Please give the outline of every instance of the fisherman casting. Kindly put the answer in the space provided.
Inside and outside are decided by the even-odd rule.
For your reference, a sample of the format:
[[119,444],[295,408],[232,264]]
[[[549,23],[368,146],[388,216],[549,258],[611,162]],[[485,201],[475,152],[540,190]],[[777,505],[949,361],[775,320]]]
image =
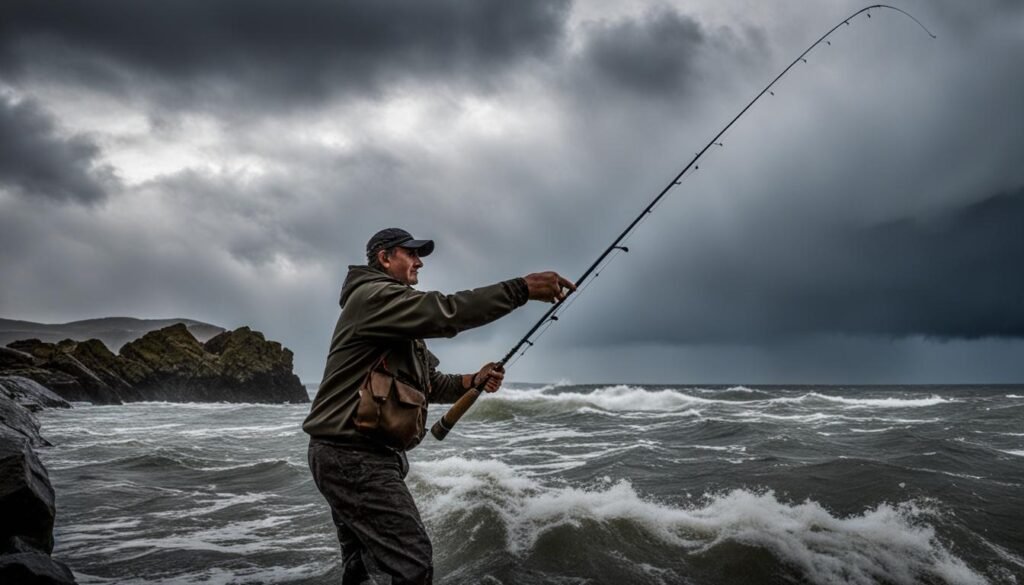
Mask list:
[[536,273],[472,290],[449,294],[414,290],[423,259],[435,249],[433,240],[416,240],[405,230],[390,227],[375,234],[366,245],[367,265],[351,266],[341,292],[341,311],[330,346],[324,376],[302,428],[310,435],[308,459],[315,483],[329,505],[341,548],[344,585],[364,584],[375,571],[391,576],[393,585],[432,583],[432,547],[412,496],[404,482],[409,466],[406,454],[424,437],[427,406],[430,402],[454,402],[470,389],[498,390],[504,376],[503,367],[489,362],[472,374],[444,374],[438,371],[439,360],[425,347],[424,338],[450,337],[499,319],[530,300],[561,302],[576,286],[553,271]]
[[[889,9],[907,16],[935,38],[916,18],[899,8],[878,4],[859,10],[837,24],[800,54],[704,146],[585,271],[575,284],[553,272],[538,273],[451,295],[414,290],[422,258],[434,251],[432,240],[417,240],[404,230],[392,228],[377,232],[367,244],[367,266],[351,266],[341,293],[342,311],[333,335],[324,377],[303,428],[310,436],[309,463],[316,485],[329,503],[341,547],[344,585],[367,583],[371,570],[390,575],[394,584],[432,583],[432,548],[414,502],[403,480],[408,470],[406,452],[422,441],[428,402],[456,402],[430,431],[441,441],[474,403],[482,390],[496,391],[504,377],[504,366],[517,354],[522,355],[558,316],[570,291],[583,290],[615,254],[629,251],[623,242],[671,189],[677,186],[712,146],[722,146],[721,137],[766,93],[774,96],[775,84],[812,51],[855,17],[875,9]],[[439,360],[424,346],[423,338],[456,336],[459,332],[490,323],[529,301],[540,300],[555,303],[499,362],[486,364],[475,373],[459,375],[438,373]]]

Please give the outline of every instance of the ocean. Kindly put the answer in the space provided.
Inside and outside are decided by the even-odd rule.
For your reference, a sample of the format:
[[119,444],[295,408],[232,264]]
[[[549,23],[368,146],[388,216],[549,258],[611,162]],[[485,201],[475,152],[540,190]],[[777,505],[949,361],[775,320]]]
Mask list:
[[[477,584],[1024,584],[1024,386],[703,386],[511,384],[496,394],[484,396],[443,443],[429,436],[411,454],[410,485],[434,544],[436,584]],[[43,435],[55,445],[39,451],[57,492],[56,558],[70,565],[81,583],[154,584],[339,583],[338,548],[327,507],[312,482],[306,463],[307,438],[299,428],[309,405],[134,403],[117,406],[85,406],[40,412]],[[430,423],[446,410],[435,404]]]

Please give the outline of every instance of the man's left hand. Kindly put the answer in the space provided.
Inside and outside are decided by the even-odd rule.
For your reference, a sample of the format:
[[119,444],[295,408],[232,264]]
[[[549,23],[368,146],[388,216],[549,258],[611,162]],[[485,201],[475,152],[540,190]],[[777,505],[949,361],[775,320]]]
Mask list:
[[484,388],[487,392],[494,392],[499,389],[504,378],[504,369],[493,361],[484,365],[472,378],[472,387],[477,388],[486,380]]

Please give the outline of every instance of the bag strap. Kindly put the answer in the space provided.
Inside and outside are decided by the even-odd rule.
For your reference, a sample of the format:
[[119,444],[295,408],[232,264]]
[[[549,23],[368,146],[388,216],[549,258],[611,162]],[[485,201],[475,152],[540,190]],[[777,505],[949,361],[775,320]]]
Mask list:
[[363,386],[366,386],[373,372],[377,370],[382,366],[385,371],[390,373],[387,369],[387,364],[386,359],[391,350],[388,349],[378,358],[368,370],[364,378]]

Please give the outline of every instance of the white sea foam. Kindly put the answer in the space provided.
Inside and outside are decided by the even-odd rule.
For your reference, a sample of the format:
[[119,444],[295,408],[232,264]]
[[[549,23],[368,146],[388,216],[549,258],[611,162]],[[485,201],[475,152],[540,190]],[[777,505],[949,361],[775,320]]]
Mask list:
[[193,499],[194,504],[187,510],[171,510],[164,512],[151,513],[151,516],[176,518],[205,516],[233,506],[263,502],[271,496],[267,493],[248,493],[242,494],[216,493],[214,494],[204,494]]
[[1002,452],[1008,454],[1017,456],[1024,457],[1024,450],[1002,450]]
[[190,530],[165,536],[154,536],[148,533],[135,535],[139,538],[122,538],[106,542],[91,553],[99,555],[109,555],[120,552],[130,551],[134,554],[149,552],[156,549],[206,551],[211,551],[236,554],[250,554],[273,551],[287,551],[293,545],[310,540],[319,540],[319,536],[315,534],[287,537],[281,535],[281,529],[295,520],[289,516],[269,516],[261,519],[220,524],[210,528]]
[[[675,389],[649,390],[639,386],[615,385],[584,392],[552,392],[553,388],[505,391],[487,399],[496,403],[502,402],[521,405],[542,404],[548,408],[554,406],[564,410],[575,410],[596,409],[600,411],[621,412],[671,412],[675,413],[703,405],[724,405],[768,403],[773,400],[726,400],[696,396]],[[699,415],[697,411],[692,412]]]
[[103,585],[107,584],[130,585],[229,585],[241,583],[271,583],[307,581],[326,572],[328,566],[306,565],[295,567],[246,567],[233,570],[219,567],[204,569],[199,571],[177,574],[167,577],[125,578],[104,578],[75,571],[76,581],[81,585]]
[[[727,400],[697,396],[676,389],[649,390],[639,386],[617,385],[594,389],[588,392],[553,392],[554,387],[520,390],[507,390],[487,399],[494,404],[543,405],[547,408],[555,407],[561,410],[574,410],[595,409],[608,412],[676,412],[703,406],[718,405],[764,408],[776,405],[827,402],[851,408],[917,408],[957,402],[953,400],[935,395],[924,398],[850,398],[810,392],[799,396],[744,400]],[[758,391],[747,389],[752,394]]]
[[601,415],[613,417],[617,419],[631,419],[647,421],[655,419],[666,419],[670,421],[675,421],[681,418],[701,418],[704,416],[702,411],[692,408],[687,408],[683,410],[672,410],[664,412],[658,412],[649,410],[643,411],[615,411],[605,410],[595,407],[585,406],[575,409],[575,413],[584,414]]
[[559,527],[578,527],[593,523],[612,531],[615,524],[626,522],[686,554],[701,554],[723,543],[732,542],[767,549],[785,563],[797,567],[812,583],[839,583],[866,584],[881,581],[908,585],[928,578],[958,585],[982,584],[987,582],[941,544],[927,520],[934,512],[911,501],[897,505],[881,504],[857,516],[837,517],[811,499],[795,505],[778,500],[772,491],[756,492],[740,489],[706,497],[699,506],[674,506],[644,498],[625,480],[595,489],[548,486],[522,475],[515,469],[500,462],[449,458],[417,465],[411,477],[426,520],[435,522],[460,515],[472,507],[486,507],[500,515],[505,528],[509,553],[520,555],[529,551],[543,533]]
[[298,430],[295,424],[287,424],[255,425],[222,427],[218,426],[205,428],[192,429],[181,431],[177,434],[187,436],[203,437],[208,436],[222,437],[236,435],[265,435],[284,430]]
[[914,398],[910,399],[890,397],[884,398],[849,398],[838,396],[825,395],[815,392],[811,392],[800,397],[793,399],[786,398],[772,399],[777,402],[818,400],[836,403],[856,408],[908,408],[925,407],[957,402],[956,400],[949,399],[934,395],[927,398]]
[[740,385],[741,386],[735,386],[723,389],[721,388],[714,389],[710,388],[694,388],[689,390],[703,394],[720,394],[725,392],[754,394],[756,393],[761,394],[765,394],[765,392],[761,390],[755,389]]
[[105,426],[99,430],[71,425],[63,427],[59,430],[63,433],[78,435],[106,437],[113,435],[141,435],[148,436],[152,435],[154,431],[164,431],[183,426],[183,423],[168,423],[166,424],[157,424],[138,426]]
[[737,453],[745,453],[747,447],[743,445],[712,446],[706,445],[691,445],[688,447],[696,449],[717,451]]
[[569,429],[555,429],[529,434],[525,434],[509,438],[506,442],[507,446],[523,442],[529,442],[538,441],[549,442],[561,439],[583,437],[592,437],[595,433],[585,433]]
[[673,390],[650,391],[640,387],[617,385],[586,392],[569,392],[551,393],[545,389],[509,391],[494,396],[499,400],[512,403],[539,402],[559,404],[573,408],[594,407],[609,411],[671,411],[683,409],[699,403],[712,403],[720,401],[692,396]]

